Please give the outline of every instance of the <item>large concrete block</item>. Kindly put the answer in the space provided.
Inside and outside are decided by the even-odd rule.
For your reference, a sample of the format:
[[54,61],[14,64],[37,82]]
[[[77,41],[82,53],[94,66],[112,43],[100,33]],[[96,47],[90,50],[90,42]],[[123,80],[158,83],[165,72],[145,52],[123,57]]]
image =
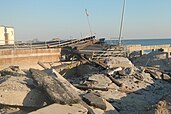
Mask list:
[[36,111],[34,111],[28,114],[87,114],[88,112],[88,110],[86,108],[79,104],[74,104],[71,106],[67,105],[53,104],[51,105],[50,105],[46,107],[40,109]]
[[108,68],[122,67],[133,67],[133,65],[130,60],[127,59],[129,58],[119,57],[112,57],[108,58],[106,61],[105,59],[106,64],[110,67]]
[[31,82],[29,78],[25,77],[16,77],[10,76],[12,77],[8,77],[5,81],[0,84],[0,104],[16,106],[20,106],[33,107],[40,107],[45,106],[48,101],[42,92],[38,90],[34,89],[30,90],[32,89],[28,88],[27,83],[29,86],[28,82]]

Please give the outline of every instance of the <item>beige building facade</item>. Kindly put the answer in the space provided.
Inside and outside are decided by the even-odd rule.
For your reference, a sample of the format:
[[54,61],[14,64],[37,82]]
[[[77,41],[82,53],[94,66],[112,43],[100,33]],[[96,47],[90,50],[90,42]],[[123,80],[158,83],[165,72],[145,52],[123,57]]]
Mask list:
[[4,26],[0,26],[0,45],[3,45],[14,44],[14,28],[12,27]]

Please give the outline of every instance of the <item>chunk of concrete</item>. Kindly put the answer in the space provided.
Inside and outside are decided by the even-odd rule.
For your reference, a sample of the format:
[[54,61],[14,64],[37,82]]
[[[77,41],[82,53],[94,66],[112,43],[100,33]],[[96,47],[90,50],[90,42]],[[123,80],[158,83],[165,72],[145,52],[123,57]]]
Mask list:
[[93,84],[93,87],[108,87],[109,84],[113,82],[108,78],[108,77],[103,74],[92,74],[94,75],[90,75],[88,78],[88,80],[87,80],[83,83],[89,86],[92,86]]
[[156,104],[155,114],[170,114],[170,112],[167,105],[166,101],[159,101],[157,105]]
[[158,71],[155,71],[157,76],[158,76],[158,79],[161,79],[162,73]]
[[9,66],[9,67],[4,69],[0,71],[0,74],[3,76],[9,75],[16,76],[24,76],[27,74],[21,70],[20,70],[19,66]]
[[110,57],[106,62],[109,67],[109,68],[122,67],[133,67],[134,66],[131,62],[131,61],[127,59],[129,58],[119,57]]
[[11,76],[5,81],[0,84],[0,104],[16,106],[20,106],[35,107],[41,107],[46,105],[46,101],[47,101],[46,97],[38,90],[34,89],[32,90],[29,88],[28,88],[26,84],[28,83],[25,81],[30,79],[26,77],[15,77]]
[[99,108],[103,110],[106,110],[106,105],[102,98],[98,97],[98,96],[91,92],[89,93],[88,93],[84,95],[83,96],[83,101],[84,101],[91,106],[96,107],[94,108]]
[[51,105],[50,105],[46,107],[40,109],[36,111],[34,111],[28,114],[87,114],[88,112],[88,110],[81,105],[79,104],[74,104],[71,106],[67,105],[53,104]]
[[45,93],[46,92],[49,98],[56,103],[63,104],[73,104],[78,103],[82,100],[81,99],[77,91],[76,91],[77,89],[65,79],[61,76],[58,73],[58,77],[49,76],[48,74],[40,70],[36,69],[30,69],[31,73],[32,73],[33,79],[36,83],[37,81],[38,86],[43,89]]
[[106,106],[107,107],[104,114],[119,114],[119,113],[110,103],[105,100]]
[[105,100],[104,101],[107,107],[106,110],[98,109],[100,108],[95,108],[91,107],[94,113],[97,114],[120,114],[110,103]]
[[162,74],[162,79],[165,80],[170,80],[171,78],[170,76],[166,74]]

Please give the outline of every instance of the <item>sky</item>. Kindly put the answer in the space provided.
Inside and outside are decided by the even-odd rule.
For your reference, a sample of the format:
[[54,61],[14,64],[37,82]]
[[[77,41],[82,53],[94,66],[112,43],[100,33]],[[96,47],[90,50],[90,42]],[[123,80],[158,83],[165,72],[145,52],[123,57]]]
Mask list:
[[[95,33],[97,38],[105,37],[109,39],[112,38],[116,38],[119,36],[119,32],[123,0],[0,0],[0,25],[9,26],[13,26],[15,30],[15,40],[19,40],[26,41],[34,39],[37,39],[41,41],[50,40],[54,38],[67,39],[78,38],[86,36],[90,34],[87,18],[85,13],[85,9],[87,9],[89,16],[90,25],[93,33]],[[126,0],[125,14],[122,35],[124,39],[130,38],[134,39],[149,38],[171,38],[171,0]]]

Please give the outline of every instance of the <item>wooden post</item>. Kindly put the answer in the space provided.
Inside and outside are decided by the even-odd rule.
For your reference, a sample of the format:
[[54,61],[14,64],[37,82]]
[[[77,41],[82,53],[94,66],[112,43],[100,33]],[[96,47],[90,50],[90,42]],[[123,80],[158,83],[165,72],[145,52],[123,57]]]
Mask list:
[[168,65],[170,62],[169,60],[170,56],[170,52],[166,52],[166,61]]

